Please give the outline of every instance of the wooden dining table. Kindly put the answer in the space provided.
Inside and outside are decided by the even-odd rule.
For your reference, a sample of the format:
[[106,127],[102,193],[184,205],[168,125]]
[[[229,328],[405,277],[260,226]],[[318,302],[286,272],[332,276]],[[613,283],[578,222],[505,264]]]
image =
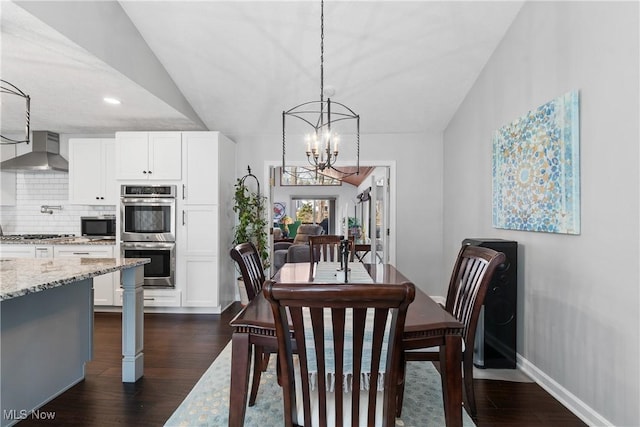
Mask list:
[[[417,287],[415,298],[408,308],[403,337],[403,349],[413,349],[440,346],[440,366],[446,427],[462,427],[462,385],[461,362],[463,325],[425,293]],[[243,427],[248,397],[248,390],[252,345],[261,345],[268,349],[277,349],[277,341],[272,310],[261,291],[230,323],[233,329],[232,344],[229,427]],[[305,283],[310,281],[310,263],[288,263],[282,267],[272,280],[282,283]],[[377,283],[401,283],[409,280],[391,264],[363,264],[373,280],[372,287]]]

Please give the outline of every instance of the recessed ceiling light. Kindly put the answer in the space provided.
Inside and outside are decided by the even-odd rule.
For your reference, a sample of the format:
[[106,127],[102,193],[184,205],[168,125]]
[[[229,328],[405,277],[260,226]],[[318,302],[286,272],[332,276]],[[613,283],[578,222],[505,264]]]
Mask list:
[[102,99],[107,103],[110,104],[117,105],[121,104],[121,101],[115,98],[110,97],[106,97]]

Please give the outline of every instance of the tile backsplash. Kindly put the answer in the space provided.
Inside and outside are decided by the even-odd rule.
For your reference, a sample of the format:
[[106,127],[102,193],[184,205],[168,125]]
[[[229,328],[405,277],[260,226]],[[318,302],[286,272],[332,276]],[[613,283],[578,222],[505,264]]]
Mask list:
[[[69,203],[69,177],[68,173],[52,172],[16,172],[16,206],[0,206],[0,224],[5,234],[47,233],[58,234],[71,234],[80,235],[80,217],[112,214],[116,214],[116,205],[104,206],[74,205]],[[42,205],[62,206],[61,210],[54,209],[52,214],[40,212]]]

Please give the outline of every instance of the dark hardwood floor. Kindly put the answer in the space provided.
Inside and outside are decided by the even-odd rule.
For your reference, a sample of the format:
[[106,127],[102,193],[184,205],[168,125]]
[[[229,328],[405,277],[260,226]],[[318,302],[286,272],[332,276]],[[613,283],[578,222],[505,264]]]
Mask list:
[[[85,380],[70,389],[40,409],[43,413],[55,412],[55,420],[26,419],[19,423],[20,427],[34,425],[94,426],[162,426],[232,337],[228,323],[241,306],[237,303],[221,315],[145,314],[145,376],[135,384],[121,383],[121,326],[120,315],[115,313],[95,313],[94,359],[87,365]],[[475,380],[478,415],[476,422],[478,427],[525,426],[586,426],[582,422],[536,384],[481,380]]]

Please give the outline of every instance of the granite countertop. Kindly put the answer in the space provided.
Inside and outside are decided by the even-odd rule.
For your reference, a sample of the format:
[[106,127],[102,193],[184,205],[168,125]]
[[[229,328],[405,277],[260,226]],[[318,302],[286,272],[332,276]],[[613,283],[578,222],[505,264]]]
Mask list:
[[132,267],[146,264],[151,261],[147,258],[66,258],[62,259],[40,258],[5,258],[0,260],[0,301],[8,300],[14,298],[56,287],[61,286],[100,275]]
[[8,240],[0,240],[0,244],[34,245],[115,245],[115,238],[109,239],[98,237],[93,238],[87,237],[59,237],[61,238],[38,239]]

